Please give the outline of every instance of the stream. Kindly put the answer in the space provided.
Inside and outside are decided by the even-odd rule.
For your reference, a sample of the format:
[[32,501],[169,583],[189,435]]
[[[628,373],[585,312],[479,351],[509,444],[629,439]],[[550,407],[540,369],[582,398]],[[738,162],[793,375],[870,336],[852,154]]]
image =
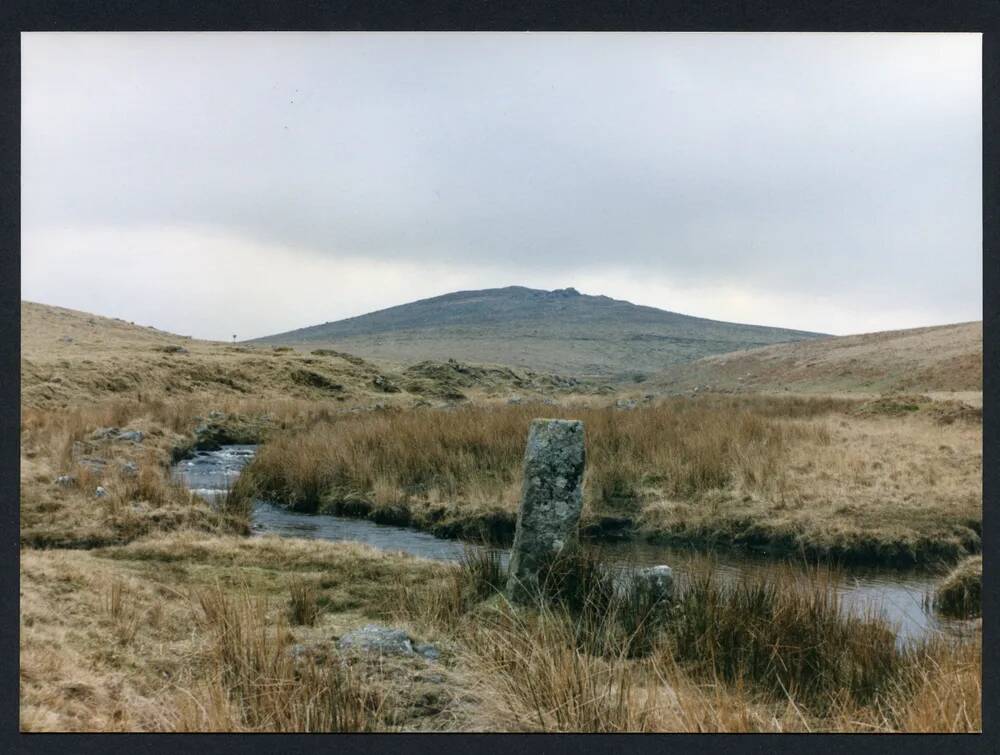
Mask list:
[[[925,571],[867,567],[844,567],[833,587],[839,594],[843,610],[863,614],[879,611],[894,626],[901,644],[939,634],[958,638],[970,632],[970,622],[942,618],[925,607],[939,577]],[[275,504],[261,501],[255,504],[252,525],[254,536],[270,535],[338,541],[345,540],[361,542],[386,551],[401,551],[425,558],[448,561],[459,560],[472,545],[461,541],[445,539],[409,528],[374,523],[368,520],[321,514],[295,513]],[[180,461],[174,468],[174,474],[192,491],[209,500],[230,488],[244,466],[253,458],[256,448],[252,445],[230,445],[216,451],[202,451],[192,458]],[[611,562],[644,566],[662,564],[670,565],[679,584],[695,562],[704,563],[705,554],[694,550],[637,541],[602,545],[601,550]],[[773,559],[727,551],[711,553],[713,566],[721,580],[731,580],[747,573],[768,572],[782,567]]]

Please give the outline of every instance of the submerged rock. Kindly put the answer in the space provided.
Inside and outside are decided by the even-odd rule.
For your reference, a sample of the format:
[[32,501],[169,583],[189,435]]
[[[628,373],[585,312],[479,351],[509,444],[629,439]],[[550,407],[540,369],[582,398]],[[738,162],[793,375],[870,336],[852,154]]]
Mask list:
[[651,567],[644,568],[637,571],[634,577],[634,586],[652,597],[652,602],[669,602],[673,596],[674,581],[671,567],[665,565],[659,565]]
[[531,423],[524,460],[524,478],[521,506],[518,514],[514,541],[511,553],[507,593],[512,602],[529,603],[538,589],[539,571],[566,548],[576,542],[582,505],[582,483],[585,463],[584,432],[583,423],[577,420],[537,419]]

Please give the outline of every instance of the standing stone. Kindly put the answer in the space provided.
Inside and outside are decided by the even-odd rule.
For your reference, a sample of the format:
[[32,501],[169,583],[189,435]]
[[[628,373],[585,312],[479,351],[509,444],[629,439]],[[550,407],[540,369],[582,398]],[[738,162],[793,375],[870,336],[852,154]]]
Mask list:
[[585,463],[584,432],[583,423],[577,420],[535,419],[530,427],[524,461],[524,478],[522,498],[510,560],[507,594],[511,601],[521,603],[530,602],[538,587],[539,570],[565,549],[576,541],[582,504],[582,483]]

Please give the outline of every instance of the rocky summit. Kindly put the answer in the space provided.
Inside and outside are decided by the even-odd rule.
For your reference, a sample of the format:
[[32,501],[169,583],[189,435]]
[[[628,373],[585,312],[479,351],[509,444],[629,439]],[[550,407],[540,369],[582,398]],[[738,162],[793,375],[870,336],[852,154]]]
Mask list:
[[368,358],[408,363],[454,359],[467,362],[501,364],[572,376],[643,381],[646,374],[714,354],[790,341],[815,338],[822,334],[802,331],[716,321],[563,288],[550,291],[514,286],[502,288],[457,292],[404,304],[355,317],[256,339],[255,343],[293,345],[328,346]]

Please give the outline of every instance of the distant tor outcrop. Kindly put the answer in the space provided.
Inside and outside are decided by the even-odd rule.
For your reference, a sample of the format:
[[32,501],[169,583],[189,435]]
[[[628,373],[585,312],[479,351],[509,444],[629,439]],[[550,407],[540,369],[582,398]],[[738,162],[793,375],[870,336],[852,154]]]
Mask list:
[[255,340],[259,343],[335,348],[368,358],[411,364],[427,360],[501,364],[572,376],[643,381],[650,373],[707,356],[778,343],[823,337],[818,333],[710,320],[564,288],[550,291],[512,286],[504,288],[461,291],[396,306],[356,317],[315,325]]

